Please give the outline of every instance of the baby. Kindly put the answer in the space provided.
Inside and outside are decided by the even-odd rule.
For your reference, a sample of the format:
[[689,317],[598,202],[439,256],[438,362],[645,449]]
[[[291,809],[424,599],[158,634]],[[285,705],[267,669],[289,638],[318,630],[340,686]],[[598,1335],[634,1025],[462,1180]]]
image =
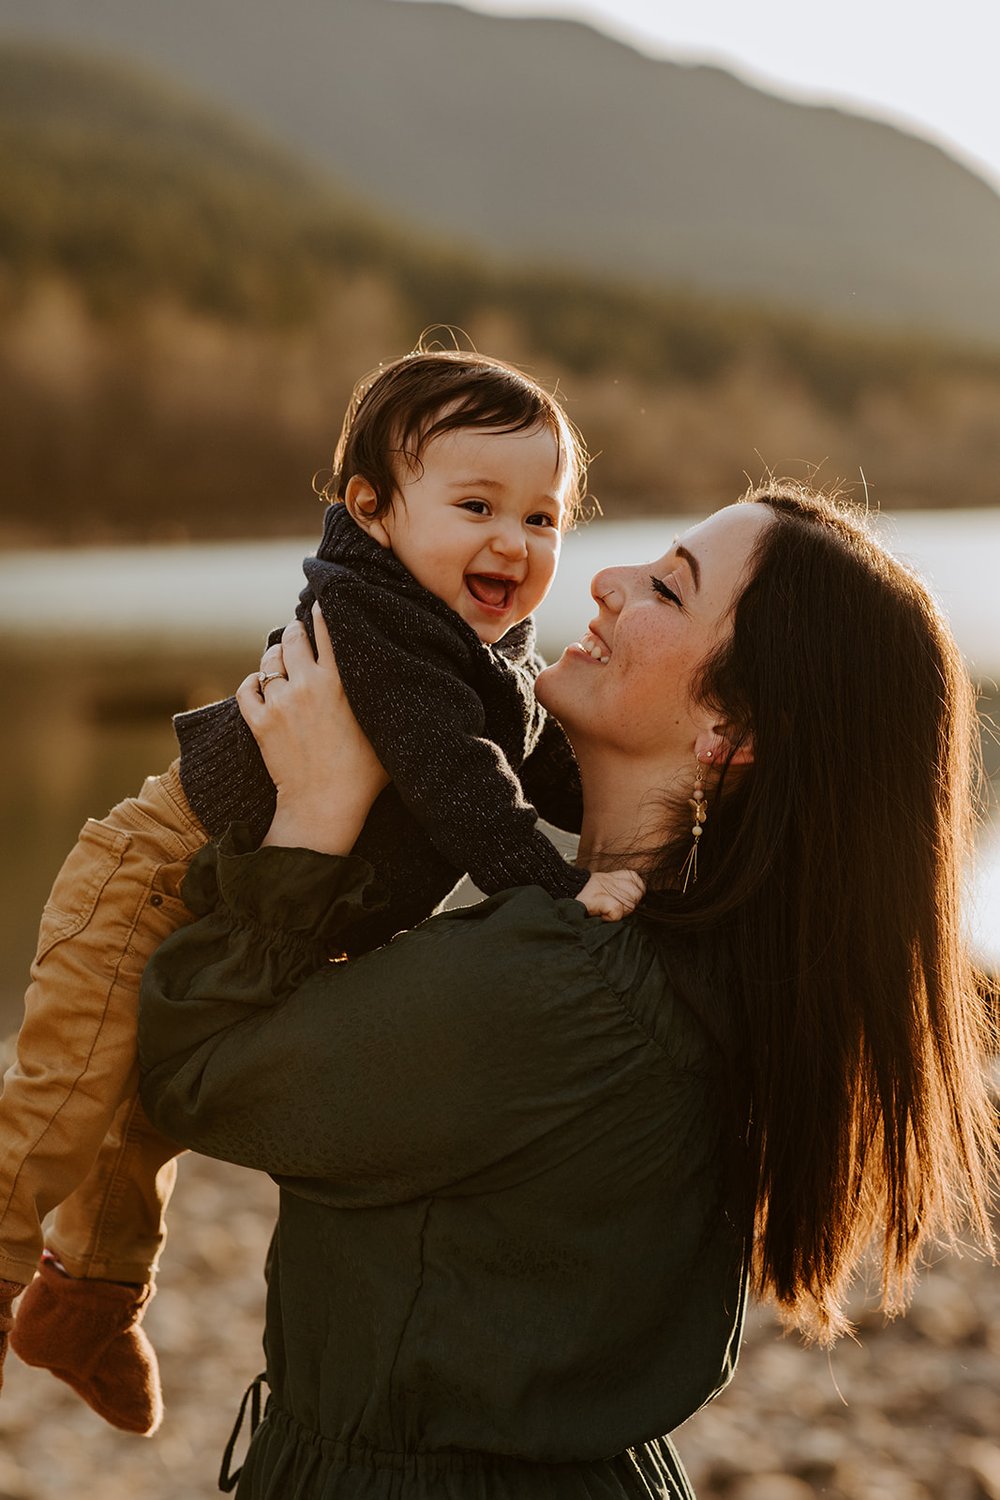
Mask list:
[[[352,930],[350,959],[430,915],[466,872],[485,893],[534,883],[611,921],[629,912],[643,894],[642,880],[632,870],[591,874],[567,864],[537,827],[538,813],[559,827],[579,831],[580,793],[575,762],[559,727],[536,703],[532,686],[540,668],[530,616],[552,584],[563,532],[579,506],[586,471],[581,444],[555,399],[515,368],[476,353],[417,351],[358,383],[337,446],[324,533],[316,557],[307,559],[298,616],[311,631],[311,606],[320,603],[349,702],[392,781],[373,807],[355,850],[373,864],[389,894],[388,904]],[[235,821],[262,838],[274,813],[275,789],[233,698],[178,716],[179,761],[99,822],[89,819],[59,875],[44,912],[17,1054],[0,1099],[0,1127],[6,1146],[0,1177],[0,1361],[7,1339],[25,1362],[50,1368],[115,1427],[153,1433],[163,1413],[155,1354],[140,1324],[151,1294],[178,1148],[151,1128],[137,1100],[136,1014],[139,979],[149,955],[170,932],[192,918],[180,888],[193,855]],[[44,1214],[58,1204],[58,1212],[36,1277]],[[29,1282],[14,1322],[11,1304]]]

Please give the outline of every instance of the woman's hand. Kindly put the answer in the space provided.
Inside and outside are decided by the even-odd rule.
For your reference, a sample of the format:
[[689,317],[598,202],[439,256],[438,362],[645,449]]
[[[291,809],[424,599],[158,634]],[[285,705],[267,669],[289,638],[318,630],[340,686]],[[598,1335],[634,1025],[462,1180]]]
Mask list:
[[238,705],[259,746],[277,792],[276,813],[263,843],[314,849],[326,853],[348,853],[355,842],[372,804],[389,779],[356,719],[345,694],[326,625],[318,605],[312,610],[316,641],[315,658],[306,630],[297,620],[284,629],[281,645],[269,648],[262,660],[262,670],[247,676],[236,693]]

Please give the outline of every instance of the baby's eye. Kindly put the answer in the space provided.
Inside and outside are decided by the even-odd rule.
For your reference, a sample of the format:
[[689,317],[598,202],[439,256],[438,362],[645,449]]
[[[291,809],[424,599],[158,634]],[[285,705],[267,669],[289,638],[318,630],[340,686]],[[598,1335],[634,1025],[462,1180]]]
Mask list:
[[474,499],[470,499],[461,502],[461,508],[465,509],[474,514],[481,515],[489,515],[489,507],[488,503],[482,500]]
[[683,607],[681,598],[662,580],[651,574],[650,581],[654,590],[658,595],[670,601],[678,606]]
[[551,528],[555,526],[555,521],[553,517],[547,513],[532,513],[527,518],[527,524],[543,528]]

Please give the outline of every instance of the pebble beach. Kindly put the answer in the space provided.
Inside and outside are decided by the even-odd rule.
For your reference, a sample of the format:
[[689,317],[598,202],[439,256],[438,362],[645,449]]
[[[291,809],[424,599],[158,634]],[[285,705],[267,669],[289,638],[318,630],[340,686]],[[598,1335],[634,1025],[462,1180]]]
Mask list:
[[[831,1352],[805,1348],[764,1309],[753,1310],[735,1378],[721,1397],[690,1419],[674,1436],[701,1500],[1000,1500],[1000,1273],[982,1257],[945,1257],[923,1273],[908,1317],[887,1323],[859,1299],[853,1309],[858,1338],[841,1340]],[[171,1237],[145,1324],[160,1354],[166,1409],[163,1427],[150,1440],[116,1433],[48,1372],[27,1368],[9,1355],[0,1405],[0,1500],[137,1500],[210,1500],[242,1392],[262,1367],[263,1263],[276,1209],[277,1189],[261,1174],[190,1155],[183,1158],[171,1213]]]

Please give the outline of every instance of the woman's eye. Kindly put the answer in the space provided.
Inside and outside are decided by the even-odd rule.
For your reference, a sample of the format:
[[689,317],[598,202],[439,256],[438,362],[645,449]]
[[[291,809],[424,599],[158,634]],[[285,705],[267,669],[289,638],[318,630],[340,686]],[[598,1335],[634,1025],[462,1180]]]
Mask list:
[[681,598],[662,580],[651,574],[650,580],[655,592],[662,597],[667,599],[678,606],[683,607]]
[[461,503],[463,508],[477,515],[485,515],[489,513],[489,507],[486,501],[479,500],[466,500]]
[[549,528],[554,527],[555,523],[554,518],[546,513],[534,513],[527,518],[528,525],[537,526],[543,528]]

